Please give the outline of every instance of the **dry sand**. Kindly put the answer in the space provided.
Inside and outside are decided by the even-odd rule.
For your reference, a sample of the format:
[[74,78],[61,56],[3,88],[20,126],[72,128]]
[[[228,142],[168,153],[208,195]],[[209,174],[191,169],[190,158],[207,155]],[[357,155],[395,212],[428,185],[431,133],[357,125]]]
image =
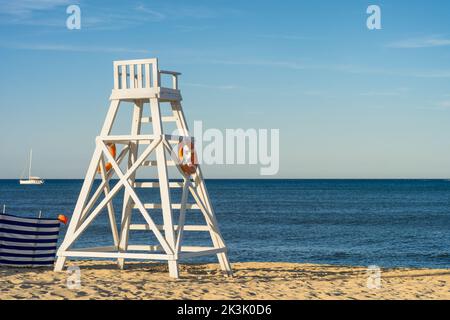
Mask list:
[[181,265],[181,280],[170,279],[165,265],[149,263],[128,263],[126,270],[120,271],[113,262],[86,261],[80,262],[73,261],[68,264],[81,267],[81,289],[67,289],[67,272],[56,273],[48,269],[29,269],[0,267],[0,299],[264,299],[446,299],[450,299],[450,270],[408,269],[390,269],[382,270],[381,289],[367,289],[367,268],[283,263],[237,263],[233,264],[235,274],[233,278],[227,278],[223,276],[216,265]]

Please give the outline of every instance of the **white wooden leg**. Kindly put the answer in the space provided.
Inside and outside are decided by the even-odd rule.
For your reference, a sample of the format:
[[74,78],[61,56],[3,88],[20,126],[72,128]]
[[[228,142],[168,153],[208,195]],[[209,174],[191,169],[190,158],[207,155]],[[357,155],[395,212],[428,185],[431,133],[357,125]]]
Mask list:
[[[210,223],[214,226],[214,230],[210,229],[210,234],[214,247],[217,248],[225,247],[225,244],[220,233],[217,221],[213,210],[210,201],[202,175],[200,166],[197,171],[197,178],[199,182],[199,186],[196,188],[198,191],[198,195],[203,203],[205,204],[207,210],[211,214],[211,218]],[[180,134],[185,136],[189,136],[189,131],[185,116],[181,106],[181,102],[172,102],[171,107],[174,115],[177,119],[177,126]],[[228,257],[226,253],[218,253],[217,257],[222,271],[226,272],[227,275],[232,276],[232,269]],[[209,219],[206,216],[208,214],[204,213],[205,214],[205,219]]]
[[170,277],[177,279],[179,278],[179,273],[178,262],[175,260],[170,260],[169,262],[168,260],[169,273]]
[[[121,232],[119,246],[119,252],[126,252],[128,248],[129,234],[129,230],[131,222],[132,210],[132,203],[130,194],[125,190],[124,195],[123,207],[122,211]],[[142,101],[135,101],[134,106],[133,112],[133,116],[131,128],[131,135],[139,135],[141,130],[141,124],[143,109],[143,105]],[[139,144],[136,142],[129,142],[130,149],[128,161],[128,170],[133,165],[137,158]],[[125,258],[119,258],[117,262],[120,269],[124,269],[125,263]],[[130,182],[132,186],[135,181],[136,174],[130,175]]]
[[[108,214],[112,233],[114,245],[115,246],[117,247],[119,243],[119,238],[115,216],[115,212],[114,207],[112,202],[109,202],[107,205]],[[100,162],[100,174],[103,182],[105,183],[104,192],[105,197],[108,196],[109,192],[110,192],[109,179],[107,178],[107,174],[103,157],[101,157]]]
[[[62,270],[65,260],[61,257],[60,253],[68,249],[75,240],[74,235],[82,221],[82,213],[91,190],[92,186],[100,160],[102,151],[101,147],[97,144],[83,183],[83,185],[72,216],[63,242],[58,251],[58,260],[57,264]],[[112,100],[110,106],[102,131],[105,135],[109,133],[117,113],[118,108],[120,104],[120,100]]]
[[223,271],[227,274],[225,275],[232,277],[233,275],[233,273],[231,265],[228,258],[227,253],[224,252],[222,253],[217,254],[218,259],[221,263],[220,262],[221,270]]
[[60,256],[59,256],[56,261],[54,268],[54,271],[57,272],[61,272],[63,269],[64,265],[66,261],[66,257]]
[[[219,230],[218,228],[218,224],[213,214],[211,214],[211,206],[208,207],[204,204],[208,202],[206,202],[203,197],[205,195],[200,192],[199,188],[190,187],[191,193],[197,203],[200,207],[209,228],[209,232],[214,246],[216,248],[221,248],[225,247],[225,245]],[[226,253],[219,253],[217,255],[220,266],[222,271],[226,272],[227,276],[232,274],[231,266],[228,260]]]
[[[125,204],[124,208],[125,212],[123,212],[121,227],[121,235],[119,245],[119,252],[126,252],[128,248],[129,232],[129,228],[131,221],[131,211],[130,204]],[[125,259],[123,258],[118,258],[117,262],[118,266],[120,269],[124,269],[125,265]]]
[[[156,149],[156,155],[160,192],[162,211],[163,215],[164,231],[165,237],[173,252],[176,254],[176,242],[174,228],[172,211],[167,168],[166,160],[165,147],[164,143],[161,143]],[[163,134],[161,117],[159,101],[156,99],[150,99],[150,105],[153,128],[155,135],[161,135]],[[178,265],[177,261],[169,261],[169,270],[172,277],[178,277]]]
[[[211,222],[215,230],[210,230],[211,237],[215,248],[226,247],[219,229],[218,223],[216,219],[209,199],[209,195],[207,194],[206,187],[204,184],[202,174],[199,167],[198,174],[199,172],[199,178],[201,182],[199,186],[200,196],[206,205],[211,215]],[[226,252],[216,254],[222,271],[226,272],[227,275],[232,276],[232,271],[227,254]]]
[[81,223],[83,209],[87,200],[90,191],[94,180],[97,168],[100,162],[101,152],[102,152],[101,148],[97,145],[87,173],[86,178],[84,182],[73,214],[70,220],[69,226],[66,233],[64,240],[60,247],[58,251],[58,257],[60,256],[60,252],[63,252],[69,248],[75,239],[73,236]]

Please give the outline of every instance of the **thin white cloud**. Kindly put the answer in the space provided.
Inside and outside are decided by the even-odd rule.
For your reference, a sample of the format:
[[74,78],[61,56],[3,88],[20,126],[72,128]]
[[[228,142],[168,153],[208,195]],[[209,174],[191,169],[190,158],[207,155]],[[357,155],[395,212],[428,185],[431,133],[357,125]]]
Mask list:
[[104,53],[135,53],[148,54],[150,50],[117,47],[95,46],[72,45],[58,44],[4,44],[0,44],[0,47],[11,49],[29,50],[46,51],[53,51],[76,52],[86,52],[97,53],[95,52]]
[[143,5],[140,5],[136,7],[136,11],[143,13],[152,17],[154,19],[152,20],[160,21],[165,19],[166,17],[166,15],[160,12],[149,8]]
[[428,37],[416,38],[412,39],[408,39],[395,42],[389,44],[388,47],[392,48],[405,49],[428,48],[435,47],[439,47],[450,46],[450,39],[437,36],[430,36]]
[[438,111],[449,111],[450,109],[450,100],[446,101],[443,101],[437,102],[428,106],[422,106],[416,107],[417,110]]
[[186,18],[203,19],[207,19],[214,18],[222,14],[205,6],[198,6],[184,5],[182,6],[171,6],[166,8],[166,10],[170,11],[173,18]]
[[437,103],[437,106],[444,109],[450,109],[450,100],[445,100],[447,101],[441,101]]
[[[89,28],[94,28],[98,30],[113,30],[139,26],[149,22],[160,22],[168,20],[180,20],[184,19],[193,20],[208,19],[227,15],[238,14],[235,10],[222,9],[212,10],[211,8],[202,6],[193,6],[184,4],[174,5],[170,5],[163,2],[151,6],[142,4],[132,7],[128,10],[109,9],[105,12],[104,10],[91,10],[91,15],[89,16],[86,14],[83,19],[83,25]],[[174,27],[184,32],[200,31],[211,27],[178,25]]]
[[[86,28],[98,30],[118,30],[143,25],[150,22],[159,22],[170,19],[206,19],[229,15],[236,15],[240,12],[234,9],[220,8],[212,8],[204,6],[196,6],[181,4],[176,6],[167,4],[165,2],[156,4],[151,6],[145,4],[131,5],[128,7],[124,4],[121,8],[109,7],[97,7],[92,3],[86,1],[80,4],[82,12],[82,29]],[[79,2],[75,0],[0,0],[0,24],[7,25],[22,25],[56,27],[64,27],[66,18],[64,7],[73,4],[78,4]],[[185,30],[194,29],[194,27],[189,28],[184,28]]]
[[402,96],[410,92],[410,89],[408,88],[398,88],[393,90],[387,91],[373,91],[363,92],[359,94],[360,96],[375,97],[395,97]]
[[308,37],[296,35],[282,34],[260,34],[262,35],[258,35],[258,37],[263,38],[271,39],[288,40],[304,40],[311,39]]
[[154,11],[151,13],[147,13],[137,8],[129,14],[121,11],[112,11],[98,12],[90,14],[85,14],[82,19],[82,28],[100,30],[119,30],[132,27],[136,27],[142,25],[146,23],[155,22],[159,22],[165,19],[165,16],[161,13]]
[[193,87],[203,88],[210,89],[228,90],[232,90],[237,88],[237,86],[233,85],[215,85],[196,83],[185,83],[182,85]]
[[234,16],[241,15],[241,11],[227,7],[218,7],[212,8],[208,6],[198,5],[192,5],[193,1],[188,4],[187,0],[184,4],[170,4],[170,2],[165,2],[161,1],[161,2],[151,6],[140,4],[142,5],[137,6],[137,11],[148,13],[154,15],[162,15],[168,19],[180,19],[184,18],[201,20],[199,19],[211,19],[219,17]]
[[326,95],[327,93],[323,91],[319,90],[308,90],[303,92],[303,95],[310,96],[319,96]]
[[450,70],[395,70],[397,69],[369,66],[371,67],[357,65],[339,64],[330,65],[324,64],[315,64],[303,62],[303,63],[292,61],[274,60],[260,60],[256,59],[246,60],[231,60],[209,59],[202,59],[201,63],[219,64],[226,65],[233,65],[284,68],[294,70],[312,70],[330,72],[339,72],[352,74],[388,76],[410,77],[423,78],[450,78]]
[[[159,22],[165,19],[165,15],[156,11],[146,10],[139,7],[131,9],[131,13],[108,8],[104,10],[100,10],[92,8],[89,10],[83,10],[84,6],[81,6],[82,12],[81,28],[93,30],[119,30],[127,28],[134,27],[151,22]],[[67,16],[64,10],[60,10],[56,11],[57,5],[53,6],[42,6],[38,9],[14,10],[7,8],[0,12],[0,18],[2,15],[5,19],[0,19],[0,24],[13,25],[56,27],[65,28],[65,25]],[[58,3],[68,4],[69,3],[58,0]]]
[[298,70],[307,68],[307,66],[303,64],[295,62],[285,61],[260,60],[256,59],[248,60],[228,60],[212,59],[204,62],[207,62],[212,64],[235,65],[258,66],[281,67],[291,69]]
[[[65,11],[63,8],[71,4],[75,4],[76,2],[69,0],[15,0],[17,1],[0,0],[0,24],[5,25],[22,25],[35,26],[58,27],[65,27]],[[61,12],[61,14],[56,17],[55,12]]]
[[26,16],[30,15],[34,12],[39,11],[45,11],[52,10],[58,7],[66,5],[75,4],[74,1],[68,0],[0,0],[0,14],[14,16]]
[[382,97],[387,97],[400,96],[401,94],[397,92],[378,92],[373,91],[369,92],[364,92],[359,94],[360,96],[375,97],[377,96]]
[[182,25],[176,25],[175,27],[178,31],[187,33],[190,32],[200,32],[211,29],[213,27],[209,26],[200,26]]

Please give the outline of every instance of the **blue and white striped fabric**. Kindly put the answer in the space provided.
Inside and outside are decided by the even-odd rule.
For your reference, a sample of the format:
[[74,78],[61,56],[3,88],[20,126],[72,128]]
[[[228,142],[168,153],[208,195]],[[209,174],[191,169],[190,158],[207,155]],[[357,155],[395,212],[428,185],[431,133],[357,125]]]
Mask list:
[[52,265],[55,259],[58,236],[60,228],[60,222],[56,219],[24,218],[0,213],[0,265],[19,266],[25,267],[46,266]]

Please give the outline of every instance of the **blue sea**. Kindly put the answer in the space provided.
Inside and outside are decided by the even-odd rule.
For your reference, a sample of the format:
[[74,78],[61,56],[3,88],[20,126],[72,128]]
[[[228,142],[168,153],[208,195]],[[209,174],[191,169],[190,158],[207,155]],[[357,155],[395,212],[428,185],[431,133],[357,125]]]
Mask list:
[[[207,180],[207,187],[214,206],[223,236],[229,248],[231,262],[268,261],[367,266],[446,268],[450,266],[450,181],[446,180]],[[0,211],[5,203],[7,213],[23,216],[37,216],[41,209],[43,217],[54,217],[61,213],[70,216],[82,184],[82,180],[47,180],[43,186],[20,186],[17,180],[0,180]],[[76,247],[111,245],[112,239],[105,211],[77,242]],[[130,238],[131,243],[149,244],[154,238],[147,232],[132,231]],[[208,244],[208,233],[190,232],[186,239],[186,244]],[[138,193],[149,201],[156,202],[158,189],[143,189]],[[200,211],[188,211],[187,223],[203,223]],[[114,203],[118,220],[122,203],[120,195]],[[138,211],[134,211],[133,223],[143,222]],[[154,210],[151,216],[161,223],[160,213]],[[211,258],[200,258],[192,261],[212,261]],[[180,194],[173,194],[173,199],[178,198]],[[67,229],[63,228],[60,239]]]

